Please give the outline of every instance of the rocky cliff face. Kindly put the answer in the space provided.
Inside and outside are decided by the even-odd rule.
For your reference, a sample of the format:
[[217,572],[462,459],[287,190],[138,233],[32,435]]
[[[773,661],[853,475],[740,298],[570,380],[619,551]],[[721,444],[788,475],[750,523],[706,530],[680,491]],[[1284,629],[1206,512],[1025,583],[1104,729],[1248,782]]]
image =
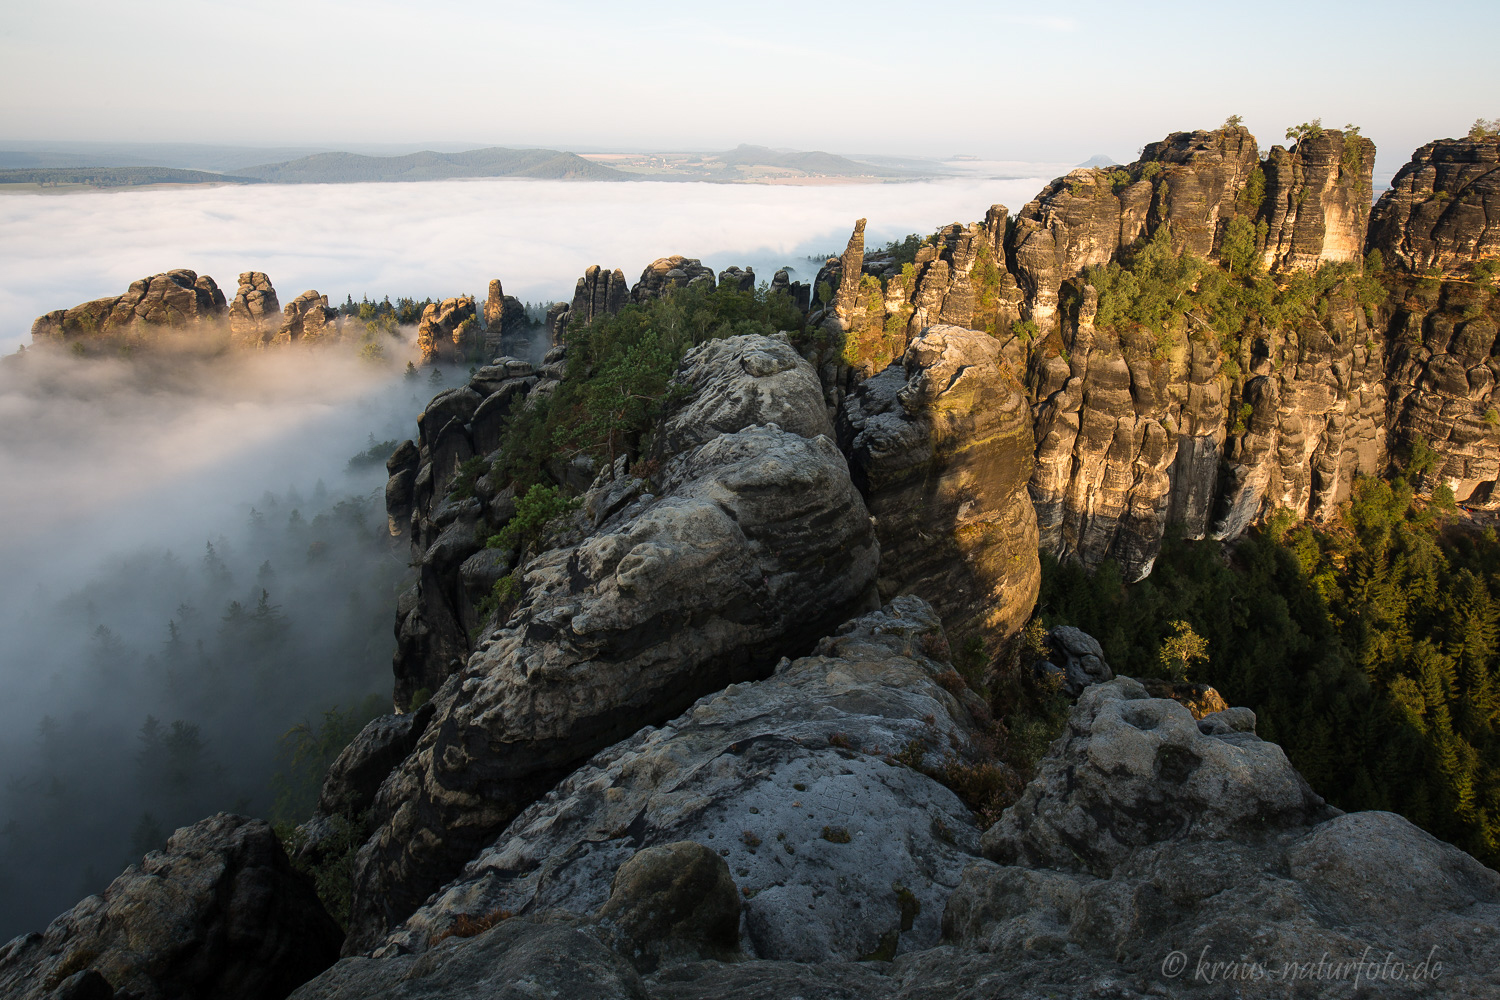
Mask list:
[[1398,173],[1373,210],[1370,224],[1369,245],[1383,254],[1386,263],[1422,275],[1435,268],[1441,275],[1452,278],[1469,278],[1475,263],[1500,257],[1500,137],[1439,140],[1421,147]]
[[215,326],[199,327],[202,321],[218,321],[227,310],[225,296],[211,277],[180,268],[132,282],[126,294],[91,301],[71,308],[49,312],[35,321],[31,331],[34,344],[53,344],[83,351],[148,346],[175,333],[211,334]]
[[[516,571],[523,595],[504,627],[483,636],[476,651],[434,696],[438,713],[413,754],[383,786],[375,803],[376,833],[359,855],[350,948],[369,948],[523,808],[587,756],[644,723],[669,718],[698,695],[767,672],[779,656],[803,649],[870,598],[878,552],[864,505],[835,446],[813,373],[784,340],[740,336],[698,347],[682,363],[685,397],[663,421],[655,454],[661,470],[648,482],[611,469],[588,493],[577,528]],[[472,501],[427,548],[435,587],[452,587],[456,554],[475,544],[482,504]],[[468,388],[428,406],[423,432],[437,407],[455,410],[444,426],[463,425]]]
[[1262,256],[1264,265],[1273,271],[1314,270],[1324,262],[1359,261],[1365,251],[1375,154],[1374,143],[1352,131],[1326,130],[1300,139],[1290,150],[1275,145],[1262,166],[1266,195],[1258,216],[1268,225]]
[[283,309],[283,322],[272,340],[272,344],[316,343],[335,334],[337,311],[329,306],[328,298],[314,290],[308,290],[297,296]]
[[270,341],[277,326],[276,319],[281,309],[276,292],[268,276],[262,272],[252,271],[239,274],[237,292],[228,309],[228,318],[231,334],[237,344],[254,347],[261,346]]
[[1035,512],[1025,489],[1033,463],[1031,416],[1025,389],[1003,361],[998,340],[986,334],[950,326],[932,326],[905,348],[902,361],[863,383],[845,399],[839,429],[856,480],[875,519],[882,554],[879,586],[883,598],[912,593],[932,603],[957,638],[983,637],[993,653],[1030,618],[1040,583]]
[[1142,159],[1126,167],[1082,168],[1054,181],[1017,214],[1006,255],[1027,298],[1027,314],[1044,332],[1057,324],[1058,294],[1061,284],[1088,267],[1107,263],[1124,249],[1164,225],[1170,228],[1174,248],[1209,258],[1217,250],[1223,227],[1236,212],[1236,202],[1259,162],[1254,137],[1240,125],[1207,132],[1175,133],[1142,149]]
[[424,365],[439,363],[457,364],[481,353],[482,345],[474,299],[468,296],[445,299],[439,303],[430,303],[423,312],[420,323],[417,342]]

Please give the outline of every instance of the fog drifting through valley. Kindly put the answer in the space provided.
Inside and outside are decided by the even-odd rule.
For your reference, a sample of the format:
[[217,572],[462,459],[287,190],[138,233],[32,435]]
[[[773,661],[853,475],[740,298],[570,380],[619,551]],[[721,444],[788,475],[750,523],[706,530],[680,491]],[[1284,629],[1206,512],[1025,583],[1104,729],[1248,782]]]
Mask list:
[[[382,461],[349,462],[372,443],[411,437],[417,413],[440,385],[400,373],[413,347],[392,342],[385,365],[358,359],[351,350],[283,350],[204,361],[106,360],[38,356],[0,366],[0,681],[0,941],[39,927],[179,825],[221,808],[268,815],[276,803],[277,736],[299,721],[389,695],[395,596],[407,575],[405,543],[391,544],[384,525]],[[502,277],[507,293],[535,302],[570,297],[573,281],[589,263],[621,268],[632,281],[657,256],[680,252],[716,267],[751,264],[762,281],[787,264],[810,282],[821,254],[840,251],[855,218],[868,217],[870,244],[979,218],[996,201],[1018,209],[1043,182],[964,180],[931,183],[794,187],[508,181],[498,180],[328,186],[259,186],[0,196],[0,352],[28,343],[31,319],[45,311],[124,291],[131,280],[179,266],[212,275],[231,297],[240,270],[267,271],[285,303],[306,288],[352,297],[483,295],[489,278]]]

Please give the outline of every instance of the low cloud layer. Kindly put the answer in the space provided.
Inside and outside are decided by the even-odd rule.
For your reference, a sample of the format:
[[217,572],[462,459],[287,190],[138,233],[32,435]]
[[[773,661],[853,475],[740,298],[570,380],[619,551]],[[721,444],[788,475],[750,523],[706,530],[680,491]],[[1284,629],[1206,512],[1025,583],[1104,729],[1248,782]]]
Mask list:
[[801,256],[841,250],[855,218],[868,217],[870,240],[883,241],[955,222],[978,221],[996,201],[1016,210],[1039,191],[1042,179],[992,180],[965,178],[932,182],[803,186],[717,185],[690,183],[595,183],[493,179],[416,183],[223,187],[0,196],[0,353],[29,342],[30,323],[46,311],[121,292],[136,278],[181,266],[212,275],[232,297],[238,272],[261,269],[271,276],[283,302],[311,287],[341,302],[346,295],[438,297],[484,292],[490,279],[501,277],[508,293],[530,301],[570,298],[573,282],[590,263],[622,268],[632,282],[652,259],[673,253],[702,258],[714,268],[749,264],[766,280],[777,265],[809,265]]

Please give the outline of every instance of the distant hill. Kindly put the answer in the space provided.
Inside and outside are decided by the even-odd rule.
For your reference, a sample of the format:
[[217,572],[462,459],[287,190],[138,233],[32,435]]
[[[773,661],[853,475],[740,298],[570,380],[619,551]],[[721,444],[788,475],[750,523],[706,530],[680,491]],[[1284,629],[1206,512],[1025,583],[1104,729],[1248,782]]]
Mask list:
[[130,167],[59,167],[0,170],[0,184],[81,185],[103,188],[125,187],[158,184],[258,183],[255,178],[165,167]]
[[481,177],[522,177],[538,179],[629,180],[630,175],[571,153],[548,149],[513,149],[493,147],[456,153],[425,151],[399,156],[372,156],[338,152],[322,153],[284,162],[240,168],[236,174],[271,183],[329,183],[417,181]]
[[735,149],[715,156],[715,160],[729,167],[772,167],[795,170],[811,175],[838,176],[907,177],[913,175],[909,171],[883,167],[820,151],[781,151],[762,146],[743,144]]
[[1076,168],[1103,167],[1118,165],[1118,161],[1114,158],[1106,154],[1095,154],[1082,163],[1078,164]]

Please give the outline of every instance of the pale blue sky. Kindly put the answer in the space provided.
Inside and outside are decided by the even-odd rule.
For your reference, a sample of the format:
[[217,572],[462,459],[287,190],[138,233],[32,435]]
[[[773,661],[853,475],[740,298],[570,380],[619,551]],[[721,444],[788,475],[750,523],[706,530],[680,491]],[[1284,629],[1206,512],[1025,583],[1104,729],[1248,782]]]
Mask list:
[[0,40],[0,140],[190,141],[237,144],[403,142],[551,145],[580,150],[617,147],[715,149],[746,142],[837,151],[1073,160],[1101,152],[1129,160],[1141,145],[1179,128],[1210,127],[1239,112],[1265,148],[1280,141],[1287,125],[1320,115],[1326,125],[1358,122],[1380,147],[1386,176],[1426,139],[1463,133],[1474,118],[1500,116],[1499,3],[1459,0],[1435,9],[1388,2],[1106,3],[762,3],[758,4],[482,3],[467,0],[225,3],[208,0],[51,0],[8,7]]

